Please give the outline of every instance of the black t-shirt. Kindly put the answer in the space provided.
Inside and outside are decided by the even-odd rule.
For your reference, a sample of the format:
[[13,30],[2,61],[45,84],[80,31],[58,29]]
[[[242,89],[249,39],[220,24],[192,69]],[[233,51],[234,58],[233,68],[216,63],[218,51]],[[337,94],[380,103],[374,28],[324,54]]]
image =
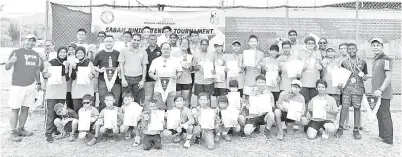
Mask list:
[[149,46],[146,50],[148,57],[147,71],[146,80],[147,82],[152,81],[156,81],[150,77],[148,73],[148,72],[153,60],[156,58],[159,58],[157,57],[161,56],[161,49],[157,46],[152,52],[149,48]]
[[[99,66],[99,69],[103,67],[108,67],[109,65],[109,56],[111,57],[112,61],[112,67],[118,67],[119,63],[118,64],[118,59],[120,52],[116,50],[114,50],[111,52],[106,52],[105,50],[101,50],[96,54],[93,65],[95,66]],[[99,73],[99,80],[105,82],[104,75],[104,73]],[[115,83],[116,84],[120,84],[120,80],[118,76],[117,77]]]

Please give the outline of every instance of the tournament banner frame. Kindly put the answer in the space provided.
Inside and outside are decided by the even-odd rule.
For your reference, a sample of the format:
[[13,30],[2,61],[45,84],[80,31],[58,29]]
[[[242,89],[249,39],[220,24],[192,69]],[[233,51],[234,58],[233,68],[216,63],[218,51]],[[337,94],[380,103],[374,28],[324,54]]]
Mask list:
[[151,34],[159,35],[163,33],[161,29],[165,26],[170,26],[172,29],[172,33],[176,33],[179,37],[187,37],[192,30],[198,31],[201,37],[207,37],[209,38],[215,34],[214,30],[219,28],[220,32],[225,29],[225,20],[224,11],[176,11],[172,12],[152,11],[140,11],[118,10],[107,8],[94,8],[92,11],[92,21],[91,32],[95,34],[100,31],[104,31],[108,34],[113,35],[117,39],[121,39],[122,35],[124,31],[130,31],[134,33],[142,33],[141,29],[146,26],[151,27]]

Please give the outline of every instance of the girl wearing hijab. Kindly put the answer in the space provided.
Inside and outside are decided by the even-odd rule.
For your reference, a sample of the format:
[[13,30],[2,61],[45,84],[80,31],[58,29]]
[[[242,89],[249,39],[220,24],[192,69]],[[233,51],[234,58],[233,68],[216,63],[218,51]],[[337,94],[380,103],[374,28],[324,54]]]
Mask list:
[[[75,51],[75,56],[79,61],[78,63],[74,65],[75,64],[71,65],[72,73],[71,71],[72,86],[72,90],[71,90],[73,102],[73,108],[78,114],[78,110],[83,106],[82,103],[82,99],[84,95],[89,94],[94,97],[94,89],[93,85],[92,80],[95,77],[94,72],[93,63],[87,58],[86,57],[86,51],[84,47],[78,46]],[[85,84],[77,83],[77,80],[79,72],[77,72],[81,69],[85,69],[83,68],[90,68],[90,72],[87,77],[89,77],[90,81],[89,82]]]
[[57,49],[57,56],[56,58],[49,61],[46,69],[45,68],[43,78],[48,79],[52,77],[56,77],[58,76],[54,76],[48,71],[50,67],[59,67],[62,69],[60,74],[62,78],[61,79],[61,83],[59,84],[55,84],[49,85],[49,83],[46,87],[46,93],[45,98],[47,102],[46,113],[47,117],[46,122],[46,132],[45,134],[47,138],[46,139],[47,142],[52,143],[53,141],[52,135],[53,133],[57,134],[61,134],[57,131],[57,129],[53,122],[56,117],[56,113],[54,112],[54,108],[55,104],[60,103],[64,104],[66,99],[67,88],[67,84],[66,82],[70,79],[68,75],[68,63],[66,62],[67,58],[67,47],[63,46],[62,46]]
[[[67,88],[66,103],[68,108],[73,109],[73,103],[71,93],[72,84],[72,80],[71,79],[67,81]],[[78,46],[74,43],[71,43],[69,47],[68,45],[67,58],[68,61],[69,59],[70,58],[76,58],[75,55],[75,50],[77,47]],[[69,70],[69,76],[71,76],[72,69],[70,67]]]

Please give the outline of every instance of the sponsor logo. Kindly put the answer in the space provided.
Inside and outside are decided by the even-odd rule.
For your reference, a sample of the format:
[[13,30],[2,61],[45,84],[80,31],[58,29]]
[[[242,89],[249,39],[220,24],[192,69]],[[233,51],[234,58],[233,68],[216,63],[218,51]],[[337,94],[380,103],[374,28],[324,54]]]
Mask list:
[[114,14],[110,11],[105,11],[101,13],[100,17],[101,21],[105,24],[109,24],[113,22],[114,20]]

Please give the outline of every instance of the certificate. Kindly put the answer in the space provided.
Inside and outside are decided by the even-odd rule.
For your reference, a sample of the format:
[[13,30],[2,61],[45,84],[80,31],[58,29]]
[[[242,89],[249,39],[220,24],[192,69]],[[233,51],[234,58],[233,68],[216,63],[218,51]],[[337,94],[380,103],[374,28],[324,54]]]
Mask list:
[[277,79],[279,74],[278,75],[278,71],[267,71],[265,75],[266,79],[266,85],[272,87],[276,87],[278,83]]
[[167,129],[175,129],[180,125],[181,117],[181,111],[178,109],[172,109],[167,111]]
[[214,129],[215,121],[215,110],[211,109],[201,109],[201,114],[200,119],[199,121],[202,129]]
[[318,119],[326,119],[326,112],[327,114],[326,110],[327,102],[326,100],[313,100],[313,111],[312,111],[313,113],[312,117]]
[[288,77],[290,78],[298,76],[296,75],[301,75],[304,65],[304,63],[302,61],[298,60],[294,59],[296,60],[291,60],[287,62],[285,66],[287,71]]
[[89,131],[90,129],[90,123],[91,115],[91,111],[80,111],[79,113],[78,130],[81,131]]
[[238,125],[238,117],[239,113],[238,110],[232,109],[233,108],[228,108],[224,110],[221,110],[223,125],[224,123],[225,128],[234,127]]
[[81,66],[77,69],[79,69],[77,72],[77,84],[86,85],[90,83],[91,83],[89,76],[91,73],[91,67],[81,67]]
[[303,112],[303,109],[304,103],[302,103],[290,100],[288,104],[287,103],[288,109],[287,117],[286,118],[297,121],[300,121],[301,116]]
[[213,62],[209,61],[204,61],[203,63],[202,61],[202,66],[204,75],[204,79],[213,78],[214,78],[214,75],[212,74],[212,70],[214,70],[214,67]]
[[228,105],[229,103],[228,108],[230,108],[235,109],[239,111],[241,110],[241,101],[240,92],[228,92],[227,96],[228,100]]
[[141,114],[143,107],[140,106],[135,104],[131,104],[125,107],[124,115],[123,124],[123,125],[128,126],[137,126],[138,124],[138,120],[141,115]]
[[49,85],[53,85],[62,84],[62,66],[51,66],[49,67],[48,68],[48,74],[49,72],[51,76],[48,79],[48,83]]
[[250,50],[244,50],[243,56],[243,60],[244,66],[248,66],[253,67],[257,66],[256,63],[257,62],[256,59],[257,61],[256,56],[256,51]]
[[227,74],[227,77],[237,77],[239,74],[239,70],[240,72],[239,66],[237,61],[227,61],[227,65],[226,65],[229,70]]
[[164,120],[164,114],[165,112],[161,110],[152,110],[151,113],[150,119],[150,123],[148,125],[148,130],[155,131],[163,130]]
[[343,84],[343,86],[344,88],[346,84],[351,74],[352,73],[348,70],[344,68],[334,68],[332,71],[332,85],[333,87],[337,87],[339,84]]
[[252,114],[261,114],[269,112],[272,112],[272,105],[274,104],[271,104],[270,96],[266,95],[252,96],[250,94],[249,99],[250,106],[249,109],[249,113]]
[[105,109],[104,112],[104,126],[106,129],[110,129],[117,128],[117,111],[115,110],[111,110]]
[[223,83],[221,82],[225,82],[225,76],[226,78],[225,70],[225,66],[216,66],[216,72],[215,79],[216,77],[216,82]]

